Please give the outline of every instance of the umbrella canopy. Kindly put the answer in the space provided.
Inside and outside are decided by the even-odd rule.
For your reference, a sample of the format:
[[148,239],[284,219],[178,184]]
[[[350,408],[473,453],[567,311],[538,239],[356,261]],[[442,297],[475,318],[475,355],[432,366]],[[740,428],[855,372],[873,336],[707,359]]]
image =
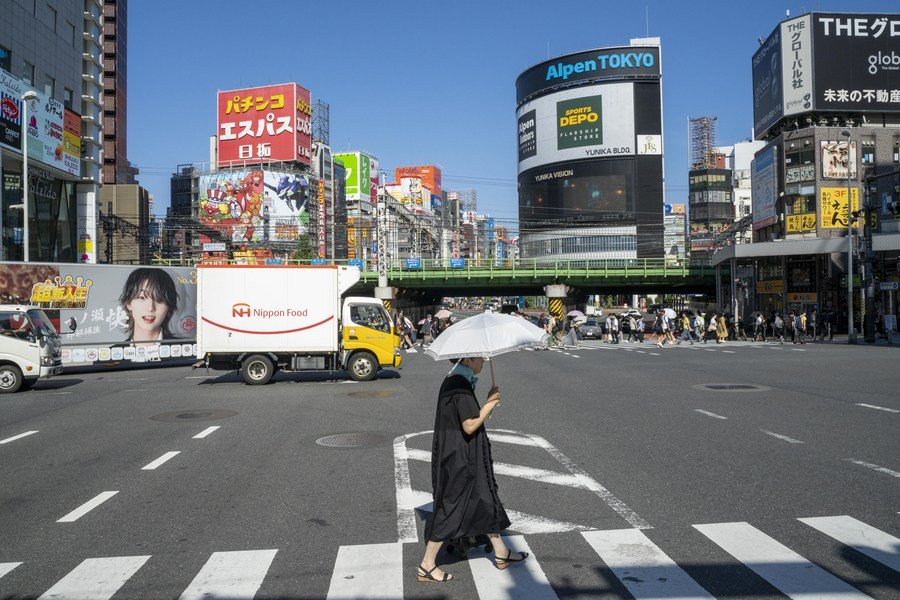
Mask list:
[[448,310],[444,309],[442,309],[437,312],[434,316],[439,319],[449,318],[450,317],[452,313]]
[[440,334],[435,341],[425,352],[436,360],[470,357],[490,357],[542,343],[548,337],[545,331],[522,318],[496,313],[482,313],[456,322]]
[[578,310],[573,310],[569,312],[568,311],[567,316],[572,317],[585,317],[584,313]]
[[670,308],[665,308],[663,309],[666,315],[667,316],[671,319],[672,319],[676,318],[676,314],[674,310]]
[[418,323],[418,325],[422,325],[423,324],[429,319],[426,318],[422,318]]

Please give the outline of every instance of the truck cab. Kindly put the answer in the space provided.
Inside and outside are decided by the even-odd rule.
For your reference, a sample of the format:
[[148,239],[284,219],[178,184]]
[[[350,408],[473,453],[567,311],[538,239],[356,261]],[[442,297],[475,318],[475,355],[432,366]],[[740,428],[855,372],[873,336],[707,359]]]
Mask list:
[[59,335],[44,311],[34,306],[10,305],[0,305],[0,393],[13,393],[17,391],[30,389],[39,379],[55,376],[62,372],[61,347]]
[[372,298],[360,297],[349,297],[344,300],[342,316],[342,344],[345,355],[344,363],[353,378],[359,380],[367,380],[374,376],[380,366],[401,367],[402,357],[399,350],[399,337],[394,330],[392,320],[381,301]]

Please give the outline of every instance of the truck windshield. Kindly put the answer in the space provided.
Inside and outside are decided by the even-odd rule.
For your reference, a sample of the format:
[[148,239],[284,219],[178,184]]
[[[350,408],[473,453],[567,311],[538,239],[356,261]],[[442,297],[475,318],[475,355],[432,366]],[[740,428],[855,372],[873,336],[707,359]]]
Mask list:
[[42,310],[36,309],[27,310],[27,313],[36,329],[46,336],[56,337],[57,333],[49,318],[47,316]]
[[390,332],[390,318],[383,306],[375,305],[365,305],[353,304],[350,309],[350,315],[353,323],[386,332]]

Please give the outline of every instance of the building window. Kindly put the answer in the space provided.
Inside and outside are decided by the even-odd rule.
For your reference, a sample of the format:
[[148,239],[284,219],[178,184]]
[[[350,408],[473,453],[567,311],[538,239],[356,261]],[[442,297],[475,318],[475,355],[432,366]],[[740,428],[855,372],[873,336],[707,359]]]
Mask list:
[[44,93],[51,98],[55,97],[54,96],[55,90],[55,79],[46,74],[44,89]]
[[11,55],[9,49],[1,45],[0,46],[0,68],[1,68],[11,73]]
[[900,163],[900,141],[894,143],[893,150],[893,161],[895,164]]
[[64,88],[63,99],[64,106],[69,109],[73,110],[73,99],[74,94],[72,89]]
[[31,86],[35,85],[34,84],[34,72],[35,68],[33,64],[32,64],[26,60],[23,60],[23,70],[22,77],[24,82]]

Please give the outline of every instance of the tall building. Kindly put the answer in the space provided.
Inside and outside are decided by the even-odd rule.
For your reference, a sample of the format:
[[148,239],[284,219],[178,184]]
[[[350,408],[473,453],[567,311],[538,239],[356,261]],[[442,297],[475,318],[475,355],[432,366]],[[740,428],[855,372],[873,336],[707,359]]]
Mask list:
[[136,184],[118,184],[101,186],[99,193],[101,211],[104,217],[101,221],[98,250],[100,262],[114,264],[146,264],[151,257],[154,244],[151,230],[152,214],[152,197],[146,189]]
[[[708,264],[709,258],[715,248],[715,237],[729,229],[734,221],[734,210],[731,169],[721,168],[704,168],[689,171],[689,216],[691,261],[696,264]],[[724,157],[717,162],[724,165]]]
[[[24,216],[22,210],[11,207],[22,204],[23,174],[22,148],[27,139],[30,192],[28,196],[29,256],[31,261],[95,262],[97,234],[96,195],[99,182],[99,146],[102,130],[99,111],[101,100],[101,28],[102,8],[100,0],[7,0],[0,21],[0,92],[4,108],[0,115],[0,163],[4,182],[0,190],[0,260],[20,260],[24,258]],[[26,104],[22,96],[31,93],[37,96]]]
[[102,184],[134,184],[138,169],[132,166],[127,157],[127,0],[103,0],[103,155]]

